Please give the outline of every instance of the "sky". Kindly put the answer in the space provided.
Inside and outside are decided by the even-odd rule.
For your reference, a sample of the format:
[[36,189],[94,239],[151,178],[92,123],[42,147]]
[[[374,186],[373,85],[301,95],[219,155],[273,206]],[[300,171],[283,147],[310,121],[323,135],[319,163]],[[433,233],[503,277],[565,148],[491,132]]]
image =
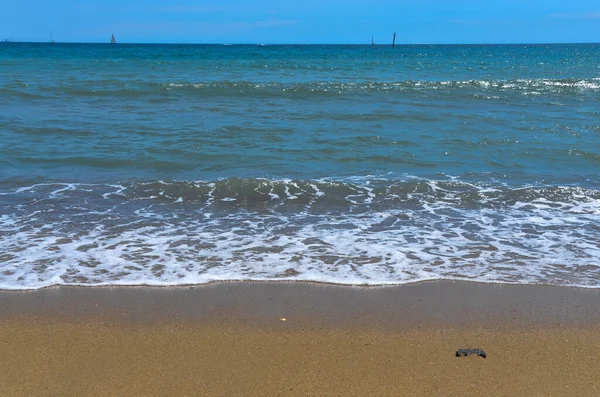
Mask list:
[[277,44],[281,43],[370,44],[372,36],[376,44],[391,44],[393,31],[397,32],[396,43],[401,44],[495,43],[537,43],[600,42],[600,0],[343,0],[196,0],[173,0],[169,2],[154,0],[51,0],[0,0],[0,38],[11,38],[15,41],[49,41],[51,36],[58,42],[108,42],[113,32],[119,43],[252,43]]

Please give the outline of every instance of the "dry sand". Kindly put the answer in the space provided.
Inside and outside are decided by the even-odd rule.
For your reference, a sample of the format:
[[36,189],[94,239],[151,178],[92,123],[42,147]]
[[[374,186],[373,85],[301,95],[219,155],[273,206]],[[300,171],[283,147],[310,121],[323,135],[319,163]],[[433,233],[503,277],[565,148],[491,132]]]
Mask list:
[[[196,288],[58,288],[26,292],[0,292],[0,396],[95,396],[182,395],[231,396],[482,396],[600,396],[600,291],[568,288],[492,285],[466,283],[434,282],[390,288],[355,288],[301,284],[238,283],[213,285]],[[483,348],[489,357],[454,357],[455,349],[465,347]]]

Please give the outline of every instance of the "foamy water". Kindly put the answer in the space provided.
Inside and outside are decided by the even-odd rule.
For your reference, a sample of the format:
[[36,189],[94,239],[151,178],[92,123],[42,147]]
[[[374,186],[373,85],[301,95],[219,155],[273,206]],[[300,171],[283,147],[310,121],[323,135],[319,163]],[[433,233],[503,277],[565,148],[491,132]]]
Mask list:
[[0,289],[38,288],[58,284],[93,285],[164,285],[199,284],[219,280],[300,280],[363,285],[399,284],[440,278],[517,283],[537,283],[596,287],[600,285],[600,191],[573,187],[533,187],[479,186],[458,181],[358,179],[350,181],[322,180],[316,181],[229,180],[214,182],[160,182],[117,185],[62,184],[56,183],[27,186],[1,193],[3,202],[20,202],[13,212],[0,216],[0,231],[4,237]]
[[526,283],[600,287],[600,45],[388,46],[274,46],[19,44],[2,42],[0,90],[0,289],[26,289],[57,285],[166,285],[199,284],[217,280],[299,280],[362,285],[400,284],[440,278],[492,282]]

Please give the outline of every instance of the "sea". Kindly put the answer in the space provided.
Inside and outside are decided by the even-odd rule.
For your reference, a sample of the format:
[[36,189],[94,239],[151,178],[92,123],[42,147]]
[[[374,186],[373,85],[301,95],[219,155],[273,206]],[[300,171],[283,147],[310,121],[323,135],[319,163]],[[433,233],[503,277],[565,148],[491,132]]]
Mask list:
[[495,283],[542,284],[600,288],[600,44],[512,45],[237,45],[172,45],[1,43],[0,48],[0,289],[35,289],[56,285],[137,285],[170,286],[239,280],[308,281],[351,285],[393,285],[440,279]]

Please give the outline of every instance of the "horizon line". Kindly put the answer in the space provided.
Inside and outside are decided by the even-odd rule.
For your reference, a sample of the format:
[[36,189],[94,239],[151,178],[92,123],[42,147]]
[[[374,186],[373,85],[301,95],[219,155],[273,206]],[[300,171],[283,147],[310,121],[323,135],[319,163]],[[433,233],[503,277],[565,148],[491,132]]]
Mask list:
[[[2,38],[0,44],[69,44],[85,44],[130,45],[251,45],[264,46],[269,45],[273,46],[280,45],[282,46],[287,45],[346,45],[383,46],[392,46],[392,43],[382,43],[378,44],[364,43],[281,43],[225,42],[118,42],[115,44],[103,41],[57,41],[53,42],[45,41],[13,41],[12,39]],[[433,45],[548,45],[571,44],[600,44],[600,41],[578,42],[541,42],[475,42],[453,43],[396,43],[395,46],[410,46]]]

